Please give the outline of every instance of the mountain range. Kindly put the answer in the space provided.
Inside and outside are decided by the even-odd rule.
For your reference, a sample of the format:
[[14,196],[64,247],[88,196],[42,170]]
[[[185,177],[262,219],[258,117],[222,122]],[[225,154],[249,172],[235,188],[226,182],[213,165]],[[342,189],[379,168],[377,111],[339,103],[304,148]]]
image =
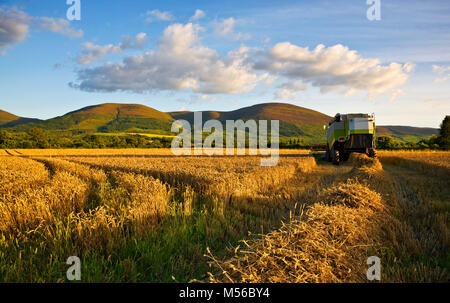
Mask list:
[[[0,127],[13,131],[26,131],[34,127],[38,127],[50,131],[70,131],[74,133],[139,133],[165,135],[174,135],[170,131],[173,121],[183,119],[193,123],[194,113],[189,111],[169,112],[162,112],[143,105],[131,104],[106,103],[86,107],[55,118],[44,120],[20,117],[5,111],[0,110]],[[301,137],[306,143],[318,143],[325,140],[323,126],[333,118],[320,112],[290,104],[280,103],[264,103],[226,112],[214,111],[203,111],[203,120],[216,119],[220,121],[241,119],[246,120],[251,119],[280,120],[280,137]],[[413,142],[438,133],[438,129],[403,126],[377,126],[377,135],[389,135],[398,139]]]

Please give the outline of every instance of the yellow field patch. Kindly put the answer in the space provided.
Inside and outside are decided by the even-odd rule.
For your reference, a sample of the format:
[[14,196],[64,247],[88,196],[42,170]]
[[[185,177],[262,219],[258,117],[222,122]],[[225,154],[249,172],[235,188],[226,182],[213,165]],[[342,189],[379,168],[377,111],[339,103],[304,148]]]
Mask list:
[[[171,149],[58,149],[38,150],[2,150],[5,156],[0,157],[0,253],[4,262],[0,282],[48,282],[65,281],[60,269],[55,270],[54,262],[64,263],[68,256],[82,255],[87,268],[99,268],[111,274],[104,276],[88,271],[83,273],[83,282],[160,282],[202,280],[207,280],[209,270],[211,282],[366,282],[366,260],[368,256],[381,256],[383,267],[383,281],[396,282],[445,281],[448,276],[445,260],[449,248],[449,192],[447,180],[449,152],[380,152],[380,162],[362,155],[353,155],[346,164],[335,166],[309,155],[309,150],[281,150],[278,165],[271,167],[260,166],[262,156],[173,156]],[[217,268],[206,266],[210,260],[205,255],[210,257]],[[162,274],[153,275],[149,267]]]

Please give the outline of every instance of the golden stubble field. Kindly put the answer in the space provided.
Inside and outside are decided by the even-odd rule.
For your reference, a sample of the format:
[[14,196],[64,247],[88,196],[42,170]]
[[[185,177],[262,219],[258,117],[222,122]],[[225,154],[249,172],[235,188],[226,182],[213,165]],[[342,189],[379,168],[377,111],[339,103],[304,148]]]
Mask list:
[[347,164],[336,167],[310,155],[306,150],[281,150],[279,164],[273,167],[261,167],[259,156],[193,156],[175,157],[166,149],[61,150],[2,150],[0,156],[0,282],[66,282],[67,257],[78,256],[81,261],[82,282],[179,282],[196,281],[223,282],[366,282],[367,257],[379,256],[382,266],[382,282],[448,281],[450,268],[449,245],[449,174],[450,152],[379,152],[379,161],[355,154]]

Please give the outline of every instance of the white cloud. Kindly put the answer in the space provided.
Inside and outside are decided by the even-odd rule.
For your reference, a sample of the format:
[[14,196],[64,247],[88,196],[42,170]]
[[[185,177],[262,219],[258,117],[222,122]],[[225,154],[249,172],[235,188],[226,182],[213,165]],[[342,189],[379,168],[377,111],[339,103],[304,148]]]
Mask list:
[[145,45],[148,39],[147,34],[142,32],[138,34],[137,34],[135,38],[135,47],[139,49],[142,49]]
[[281,90],[276,92],[274,98],[275,99],[287,100],[291,100],[295,98],[297,94],[297,93],[285,88]]
[[130,37],[124,37],[122,42],[116,45],[111,44],[105,45],[96,45],[90,42],[84,43],[84,48],[81,53],[76,59],[78,63],[83,65],[90,64],[94,62],[98,61],[108,54],[117,54],[122,52],[127,49],[142,49],[147,41],[147,37],[146,33],[138,33],[134,39],[130,39]]
[[234,18],[230,17],[231,18],[223,19],[224,20],[214,22],[214,26],[215,28],[214,30],[216,34],[222,37],[228,37],[234,40],[248,40],[252,37],[248,34],[245,34],[241,32],[235,33],[235,26],[237,22]]
[[76,30],[70,27],[70,23],[66,20],[62,18],[58,19],[47,17],[32,17],[15,7],[8,9],[0,7],[0,53],[5,54],[6,49],[12,47],[13,45],[24,41],[29,35],[30,28],[33,28],[57,33],[74,38],[79,38],[83,36],[83,30]]
[[19,43],[23,41],[27,38],[29,30],[29,25],[31,20],[29,16],[25,13],[15,8],[8,10],[0,7],[0,53],[5,53],[5,50],[15,44]]
[[253,89],[258,82],[267,78],[268,74],[257,75],[252,69],[249,59],[249,48],[243,47],[235,50],[222,57],[214,50],[201,45],[198,34],[202,29],[199,25],[189,24],[174,24],[167,27],[159,41],[158,48],[139,55],[126,57],[121,63],[107,63],[101,66],[82,70],[78,72],[79,83],[70,83],[71,86],[87,91],[122,91],[143,92],[155,90],[181,90],[188,89],[205,94],[213,94],[220,93],[233,94],[247,92]]
[[202,101],[208,101],[209,103],[213,103],[217,101],[217,97],[216,96],[206,95],[202,95],[201,98]]
[[358,92],[358,90],[353,88],[350,88],[344,92],[344,96],[348,97],[349,96],[353,95]]
[[[441,76],[434,79],[435,84],[436,83],[439,83],[447,81],[449,78],[450,80],[450,66],[446,66],[432,65],[433,71],[434,72]],[[444,75],[445,74],[447,75]]]
[[148,22],[152,22],[157,20],[164,21],[170,21],[174,19],[174,16],[169,12],[163,12],[156,9],[155,10],[149,11],[146,12],[146,21]]
[[[314,49],[294,45],[289,42],[279,43],[266,50],[250,49],[246,46],[242,46],[223,55],[219,55],[216,51],[203,45],[198,34],[205,30],[197,24],[190,23],[186,24],[174,24],[167,27],[159,40],[157,48],[138,55],[125,57],[122,62],[104,64],[94,68],[87,68],[79,71],[77,82],[69,84],[73,87],[87,91],[129,91],[139,93],[151,91],[169,90],[173,91],[190,90],[196,93],[207,94],[237,94],[252,91],[259,82],[269,88],[277,79],[284,84],[276,86],[275,99],[293,99],[310,86],[319,88],[322,93],[336,91],[347,96],[359,92],[366,92],[371,98],[381,94],[391,94],[391,101],[405,93],[399,87],[404,84],[415,67],[412,63],[401,64],[397,63],[384,64],[378,59],[363,58],[357,52],[339,44],[331,47],[319,45]],[[98,46],[90,45],[89,54],[96,58],[108,53],[119,52],[123,47],[115,45]],[[222,33],[233,33],[233,26],[224,26]]]
[[274,97],[275,99],[290,100],[294,99],[298,94],[306,90],[307,86],[306,84],[301,81],[297,80],[298,81],[290,81],[279,86],[280,90],[276,92]]
[[36,25],[41,29],[52,32],[57,33],[73,38],[79,38],[83,37],[83,30],[76,30],[70,27],[70,22],[66,19],[61,18],[57,19],[48,17],[39,17],[35,19]]
[[406,94],[402,89],[396,89],[394,90],[393,90],[390,98],[389,101],[393,101],[400,96],[402,96]]
[[205,17],[206,15],[203,10],[198,9],[194,12],[196,13],[188,20],[192,21],[196,21],[200,19]]
[[231,17],[230,18],[222,20],[222,21],[217,23],[216,25],[215,32],[220,35],[223,36],[225,36],[233,32],[235,23],[235,19]]
[[408,62],[403,65],[403,69],[406,73],[410,73],[414,71],[415,69],[415,64],[410,62]]
[[450,66],[446,66],[432,65],[433,71],[434,72],[438,74],[442,74],[446,72],[450,72]]
[[350,50],[345,46],[339,44],[328,48],[323,45],[318,45],[314,50],[294,45],[289,42],[278,43],[266,52],[262,52],[257,59],[254,66],[258,70],[264,70],[276,75],[283,76],[291,80],[300,80],[313,86],[318,87],[322,93],[333,91],[349,94],[359,91],[366,91],[370,98],[386,92],[394,93],[393,89],[404,84],[408,79],[407,71],[412,71],[415,66],[411,63],[407,63],[403,65],[396,63],[392,63],[388,65],[381,65],[380,59],[366,59],[361,57],[356,51]]
[[240,33],[236,33],[233,37],[234,40],[249,40],[251,39],[251,35],[247,33],[238,32]]
[[265,80],[264,83],[264,84],[266,87],[270,87],[272,84],[273,83],[277,80],[277,77],[272,75],[268,75]]
[[96,45],[91,42],[86,42],[83,49],[81,54],[77,58],[77,62],[84,65],[92,63],[100,60],[107,54],[116,54],[122,52],[122,49],[120,45],[115,46],[111,44],[100,46],[101,45]]
[[433,80],[433,82],[437,83],[441,83],[447,81],[449,78],[450,80],[450,73],[449,75],[442,77],[438,77]]

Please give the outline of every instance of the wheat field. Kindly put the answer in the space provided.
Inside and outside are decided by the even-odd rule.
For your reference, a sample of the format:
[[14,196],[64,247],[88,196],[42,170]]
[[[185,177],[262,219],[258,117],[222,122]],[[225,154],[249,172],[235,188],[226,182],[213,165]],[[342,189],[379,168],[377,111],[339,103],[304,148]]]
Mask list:
[[303,150],[281,150],[279,164],[273,167],[261,167],[259,156],[174,156],[166,149],[60,150],[2,150],[0,157],[0,282],[66,282],[67,257],[78,256],[81,260],[82,282],[308,282],[366,282],[366,259],[370,256],[380,256],[382,266],[382,282],[414,282],[449,281],[450,259],[449,208],[449,152],[381,152],[378,160],[355,154],[346,165],[333,166]]

